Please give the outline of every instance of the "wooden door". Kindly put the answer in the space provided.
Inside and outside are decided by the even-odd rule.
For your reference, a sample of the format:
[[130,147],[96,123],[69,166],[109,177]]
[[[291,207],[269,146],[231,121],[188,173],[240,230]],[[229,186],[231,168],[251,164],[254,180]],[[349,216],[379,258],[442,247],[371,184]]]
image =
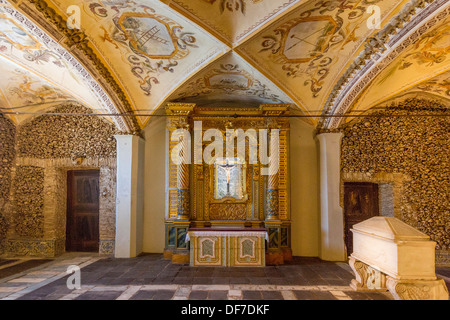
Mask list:
[[344,183],[344,207],[345,229],[344,231],[345,241],[347,248],[347,254],[350,255],[353,251],[353,236],[350,230],[354,224],[361,222],[374,216],[379,216],[378,197],[378,185],[373,183]]
[[98,252],[99,248],[99,170],[81,170],[79,171],[68,171],[67,178],[68,187],[67,204],[66,248],[67,251],[90,252]]

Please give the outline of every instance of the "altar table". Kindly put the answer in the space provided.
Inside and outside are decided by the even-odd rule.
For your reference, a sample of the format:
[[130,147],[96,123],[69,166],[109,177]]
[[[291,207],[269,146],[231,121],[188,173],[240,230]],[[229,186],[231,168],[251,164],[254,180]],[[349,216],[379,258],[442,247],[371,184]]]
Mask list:
[[250,267],[261,267],[265,266],[265,240],[267,240],[267,231],[263,228],[190,228],[186,237],[186,241],[190,241],[190,266],[207,266]]

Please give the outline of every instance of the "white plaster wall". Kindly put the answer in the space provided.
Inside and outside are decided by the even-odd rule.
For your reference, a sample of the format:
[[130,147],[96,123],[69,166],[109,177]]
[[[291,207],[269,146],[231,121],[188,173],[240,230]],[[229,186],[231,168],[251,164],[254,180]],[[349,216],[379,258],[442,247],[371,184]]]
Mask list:
[[290,172],[291,204],[292,236],[291,243],[294,256],[319,256],[320,230],[319,167],[319,162],[316,142],[314,138],[314,127],[299,119],[291,118],[290,147]]
[[145,149],[144,206],[143,229],[143,252],[152,253],[162,253],[164,249],[165,233],[164,219],[165,215],[165,145],[165,133],[166,119],[162,117],[153,121],[144,129],[145,139]]

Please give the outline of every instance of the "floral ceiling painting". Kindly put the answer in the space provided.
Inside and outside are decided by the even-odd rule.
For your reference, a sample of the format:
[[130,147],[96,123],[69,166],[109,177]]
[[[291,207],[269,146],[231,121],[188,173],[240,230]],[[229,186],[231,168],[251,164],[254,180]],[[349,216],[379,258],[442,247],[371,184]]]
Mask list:
[[[166,6],[158,1],[54,1],[55,6],[64,13],[70,5],[77,5],[83,9],[81,25],[88,37],[115,75],[131,101],[135,113],[150,114],[163,102],[168,92],[175,89],[180,84],[180,80],[188,75],[223,51],[224,46],[200,28],[193,25],[184,17],[172,11]],[[139,123],[144,124],[149,118],[145,116],[139,118]]]
[[[217,60],[198,74],[169,98],[179,102],[191,102],[200,105],[210,105],[213,103],[222,106],[231,106],[254,107],[264,103],[292,103],[292,100],[271,82],[253,68],[244,60],[234,53],[230,53],[222,58]],[[240,100],[245,97],[246,104],[236,101],[238,95]]]
[[392,15],[391,10],[397,5],[391,1],[375,0],[373,1],[327,1],[309,1],[284,17],[274,25],[260,33],[241,47],[238,51],[254,65],[265,65],[269,77],[294,98],[295,102],[307,109],[318,110],[317,106],[322,105],[333,88],[335,82],[342,69],[351,61],[350,57],[355,55],[361,49],[366,37],[375,31],[368,28],[366,21],[369,16],[366,11],[370,5],[379,5],[382,20],[386,20]]
[[[4,59],[0,58],[0,74],[6,75],[0,78],[0,88],[2,99],[1,107],[3,111],[15,111],[40,112],[50,105],[58,102],[63,103],[69,101],[76,100],[73,96],[58,86],[42,79],[41,77]],[[17,124],[24,120],[24,117],[17,117],[11,114],[11,117]]]
[[[341,113],[364,110],[408,90],[448,97],[449,47],[449,2],[444,0],[339,0],[335,1],[305,0],[39,0],[22,1],[17,3],[0,0],[0,58],[16,64],[7,76],[12,85],[2,89],[0,104],[15,107],[9,100],[17,104],[40,105],[63,99],[74,99],[100,113],[115,113],[112,119],[122,131],[137,132],[148,124],[153,114],[160,112],[167,102],[188,102],[203,106],[232,106],[255,107],[263,103],[287,103],[312,125],[322,126],[323,112]],[[397,37],[409,38],[425,27],[410,44],[385,48],[387,55],[376,45]],[[73,31],[67,24],[79,11],[78,24]],[[376,10],[379,24],[370,23]],[[432,20],[440,23],[422,27]],[[387,38],[377,39],[381,34],[387,34]],[[335,121],[324,126],[340,125]],[[367,63],[366,58],[376,64]]]
[[[60,101],[75,100],[101,112],[105,110],[102,104],[90,86],[74,67],[70,65],[63,56],[64,52],[60,51],[49,42],[45,43],[41,37],[44,33],[26,20],[21,22],[14,18],[18,13],[6,1],[0,1],[0,68],[2,76],[0,80],[0,89],[2,93],[2,112],[9,112],[16,109],[26,113],[42,110],[51,103]],[[21,116],[9,115],[12,119],[18,123],[27,119],[30,115]]]
[[449,40],[450,34],[450,18],[448,17],[441,21],[413,43],[399,56],[386,67],[380,74],[365,90],[359,98],[353,109],[354,110],[363,110],[380,103],[403,92],[424,92],[433,93],[442,97],[448,98],[446,87],[448,88],[448,73],[450,62],[450,44]]

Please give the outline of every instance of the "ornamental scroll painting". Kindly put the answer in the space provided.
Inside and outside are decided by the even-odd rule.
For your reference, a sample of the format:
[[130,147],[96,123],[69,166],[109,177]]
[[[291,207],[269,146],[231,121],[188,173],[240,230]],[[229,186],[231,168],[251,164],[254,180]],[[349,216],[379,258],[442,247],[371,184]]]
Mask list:
[[243,162],[238,158],[218,158],[215,163],[215,183],[214,198],[218,200],[226,198],[233,198],[239,200],[244,199],[245,189],[245,167]]

